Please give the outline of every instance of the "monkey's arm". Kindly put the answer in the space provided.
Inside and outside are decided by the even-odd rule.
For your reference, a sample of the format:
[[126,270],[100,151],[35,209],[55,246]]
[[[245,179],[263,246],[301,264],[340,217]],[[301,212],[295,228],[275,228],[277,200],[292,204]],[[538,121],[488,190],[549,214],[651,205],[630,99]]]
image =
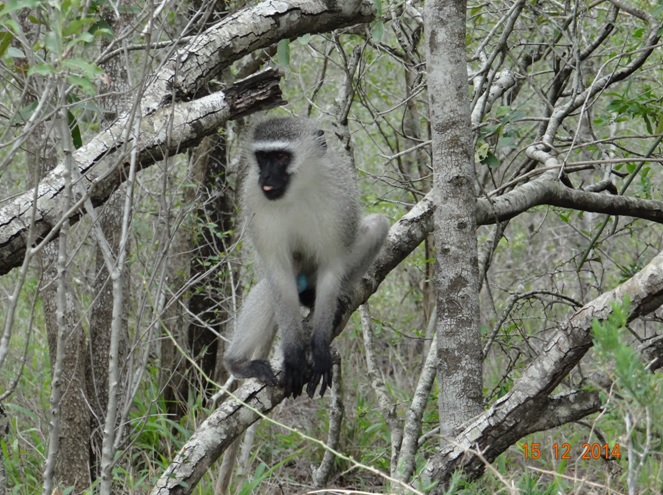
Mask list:
[[316,297],[313,315],[313,332],[311,338],[312,374],[307,387],[307,393],[312,399],[319,382],[320,384],[320,396],[323,396],[328,386],[331,386],[332,374],[332,362],[330,350],[331,336],[333,328],[334,317],[340,292],[340,287],[343,273],[341,265],[336,267],[326,267],[319,271],[316,289]]
[[298,397],[301,393],[308,373],[308,367],[306,357],[306,336],[303,328],[296,280],[293,274],[292,266],[277,267],[276,262],[264,266],[270,266],[268,277],[271,292],[273,297],[275,316],[281,336],[284,362],[282,384],[285,388],[286,396]]
[[270,287],[267,280],[263,279],[252,288],[245,300],[236,324],[232,341],[225,354],[224,359],[227,369],[235,376],[239,378],[255,378],[274,387],[278,382],[267,359],[276,331],[276,324]]

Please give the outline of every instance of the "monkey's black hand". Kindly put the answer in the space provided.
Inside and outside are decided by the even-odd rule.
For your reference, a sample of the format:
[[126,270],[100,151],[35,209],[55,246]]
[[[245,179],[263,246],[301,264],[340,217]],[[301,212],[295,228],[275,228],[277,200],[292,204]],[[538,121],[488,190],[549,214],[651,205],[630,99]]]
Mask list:
[[329,343],[320,341],[314,338],[311,344],[311,349],[313,361],[312,374],[307,387],[307,394],[312,399],[319,382],[321,383],[320,390],[320,397],[323,397],[328,387],[331,387],[333,372],[332,358],[330,351]]
[[289,348],[284,351],[284,369],[283,378],[281,383],[285,390],[286,397],[291,396],[295,398],[301,395],[306,379],[308,367],[305,355],[305,350],[303,346],[297,346],[293,348]]

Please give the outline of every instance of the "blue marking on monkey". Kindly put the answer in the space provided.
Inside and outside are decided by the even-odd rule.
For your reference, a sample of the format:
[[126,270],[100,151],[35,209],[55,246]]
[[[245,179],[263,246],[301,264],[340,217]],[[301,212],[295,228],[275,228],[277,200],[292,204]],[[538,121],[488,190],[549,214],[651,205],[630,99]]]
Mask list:
[[306,275],[307,274],[301,273],[299,275],[298,273],[296,280],[298,293],[300,294],[306,290],[308,286],[308,279]]

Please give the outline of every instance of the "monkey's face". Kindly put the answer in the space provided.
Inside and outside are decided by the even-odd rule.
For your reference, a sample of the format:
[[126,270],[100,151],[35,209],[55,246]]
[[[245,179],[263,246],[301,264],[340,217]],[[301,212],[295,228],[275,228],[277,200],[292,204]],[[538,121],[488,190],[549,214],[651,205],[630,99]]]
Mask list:
[[275,200],[281,198],[285,193],[290,182],[290,175],[288,168],[292,161],[293,156],[290,151],[282,149],[276,149],[272,150],[256,150],[255,155],[256,161],[260,170],[258,182],[265,197],[270,200]]

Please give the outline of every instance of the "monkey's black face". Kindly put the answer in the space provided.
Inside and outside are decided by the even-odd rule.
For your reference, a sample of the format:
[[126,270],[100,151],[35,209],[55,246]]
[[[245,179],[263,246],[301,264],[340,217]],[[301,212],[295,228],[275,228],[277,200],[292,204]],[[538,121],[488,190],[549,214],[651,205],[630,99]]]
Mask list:
[[275,200],[281,198],[285,193],[289,184],[290,178],[288,171],[288,167],[292,160],[292,153],[286,150],[261,150],[254,152],[260,171],[258,182],[266,198],[270,200]]

